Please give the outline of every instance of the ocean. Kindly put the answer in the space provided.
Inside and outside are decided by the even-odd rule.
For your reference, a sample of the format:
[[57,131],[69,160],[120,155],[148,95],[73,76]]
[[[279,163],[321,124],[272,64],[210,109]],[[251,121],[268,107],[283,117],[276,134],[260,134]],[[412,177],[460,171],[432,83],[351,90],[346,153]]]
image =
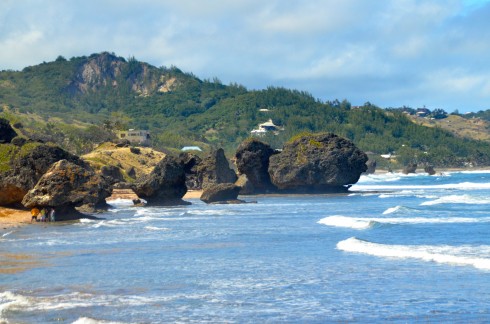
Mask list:
[[331,323],[490,322],[490,171],[452,172],[431,176],[425,174],[405,175],[394,173],[364,176],[344,195],[297,195],[240,197],[252,203],[237,205],[207,205],[196,199],[188,199],[193,205],[177,207],[132,207],[128,200],[111,201],[112,209],[98,216],[103,219],[27,226],[0,230],[0,323]]

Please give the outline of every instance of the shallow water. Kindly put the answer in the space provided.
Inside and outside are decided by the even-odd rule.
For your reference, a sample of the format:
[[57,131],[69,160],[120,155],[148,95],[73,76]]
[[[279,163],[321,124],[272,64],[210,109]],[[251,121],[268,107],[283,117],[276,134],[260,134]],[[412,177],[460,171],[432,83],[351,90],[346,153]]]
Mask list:
[[388,174],[364,177],[344,195],[320,195],[265,197],[244,197],[258,203],[238,205],[206,205],[193,198],[190,206],[167,208],[131,207],[131,201],[112,201],[113,208],[99,220],[29,226],[0,233],[0,320],[12,323],[50,322],[83,323],[240,322],[442,322],[453,321],[490,322],[490,198],[490,173],[478,173],[452,173],[442,176]]

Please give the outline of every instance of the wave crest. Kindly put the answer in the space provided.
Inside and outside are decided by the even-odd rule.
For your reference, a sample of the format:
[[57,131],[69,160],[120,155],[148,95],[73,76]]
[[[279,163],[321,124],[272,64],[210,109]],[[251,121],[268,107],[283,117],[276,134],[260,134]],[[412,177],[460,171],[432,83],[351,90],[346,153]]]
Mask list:
[[476,247],[466,246],[461,247],[445,246],[433,246],[397,245],[388,245],[369,242],[351,236],[351,238],[338,242],[336,247],[340,250],[348,252],[360,253],[380,257],[406,259],[416,259],[424,261],[464,266],[472,266],[478,269],[486,270],[490,270],[490,246],[480,246]]

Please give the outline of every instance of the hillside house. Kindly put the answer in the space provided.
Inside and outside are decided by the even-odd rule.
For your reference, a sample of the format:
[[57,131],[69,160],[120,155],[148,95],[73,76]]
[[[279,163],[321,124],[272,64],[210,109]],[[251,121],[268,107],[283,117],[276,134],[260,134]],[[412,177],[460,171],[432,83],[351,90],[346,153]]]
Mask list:
[[140,130],[130,129],[127,131],[120,131],[117,133],[117,137],[121,139],[127,139],[132,144],[136,144],[140,145],[149,146],[151,138],[150,137],[150,132],[146,130]]
[[251,135],[259,136],[263,136],[264,135],[268,132],[274,132],[275,135],[277,135],[278,131],[281,130],[277,125],[276,126],[270,118],[267,122],[263,123],[258,125],[258,129],[255,129],[251,131]]

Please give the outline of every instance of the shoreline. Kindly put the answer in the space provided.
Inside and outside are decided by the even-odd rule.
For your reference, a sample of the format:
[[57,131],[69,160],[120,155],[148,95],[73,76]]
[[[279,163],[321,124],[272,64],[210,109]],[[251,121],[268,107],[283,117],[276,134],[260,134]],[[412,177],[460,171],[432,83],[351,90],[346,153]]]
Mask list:
[[[4,207],[0,205],[0,237],[7,231],[15,228],[31,224],[31,215],[30,210],[23,208]],[[138,196],[130,189],[114,189],[112,195],[105,200],[109,201],[119,199],[138,199]],[[436,169],[437,173],[472,171],[490,171],[489,167],[484,168],[446,168]],[[202,190],[189,190],[182,199],[199,199],[202,194]],[[385,169],[377,169],[374,174],[385,174],[389,171]],[[393,173],[401,173],[401,170],[394,170]],[[416,174],[426,173],[421,170],[423,172],[417,172]]]

